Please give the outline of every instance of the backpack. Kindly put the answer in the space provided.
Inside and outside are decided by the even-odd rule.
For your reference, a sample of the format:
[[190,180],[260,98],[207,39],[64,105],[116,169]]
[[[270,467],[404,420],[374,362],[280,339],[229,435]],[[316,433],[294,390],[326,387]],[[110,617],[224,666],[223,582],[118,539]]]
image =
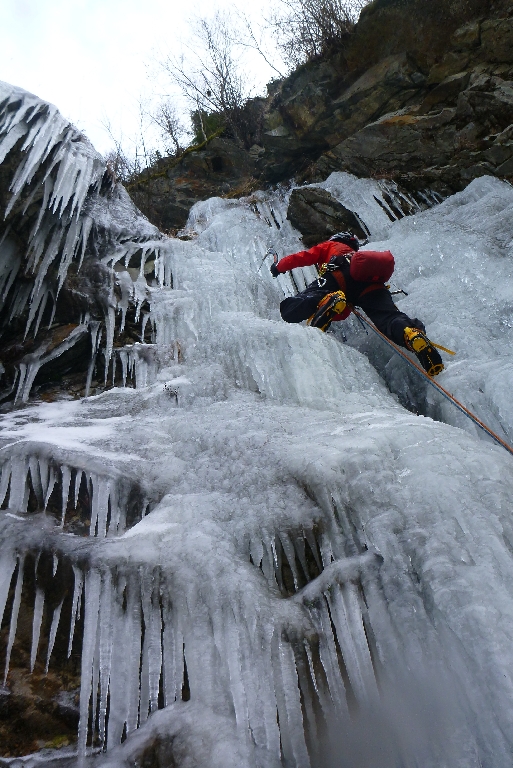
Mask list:
[[389,280],[393,273],[395,264],[393,254],[389,251],[358,251],[351,256],[349,273],[354,280],[362,282],[385,283]]

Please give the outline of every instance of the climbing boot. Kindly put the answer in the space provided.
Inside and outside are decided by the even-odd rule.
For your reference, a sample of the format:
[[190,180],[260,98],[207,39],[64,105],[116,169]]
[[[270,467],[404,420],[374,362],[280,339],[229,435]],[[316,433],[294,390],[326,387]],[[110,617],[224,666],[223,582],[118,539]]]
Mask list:
[[322,299],[313,315],[308,320],[308,325],[319,328],[323,331],[327,331],[331,324],[333,317],[343,313],[346,308],[346,300],[345,295],[341,290],[328,294]]
[[429,340],[422,331],[417,328],[406,327],[404,330],[404,339],[406,347],[416,355],[420,363],[429,376],[434,376],[443,371],[444,366],[440,355]]

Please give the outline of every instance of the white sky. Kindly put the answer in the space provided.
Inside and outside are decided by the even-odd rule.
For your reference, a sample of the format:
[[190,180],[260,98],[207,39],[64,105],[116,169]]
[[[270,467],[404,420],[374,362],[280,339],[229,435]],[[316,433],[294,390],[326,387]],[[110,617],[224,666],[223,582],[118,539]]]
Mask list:
[[[180,50],[181,43],[190,34],[187,22],[191,14],[211,16],[216,7],[230,7],[233,1],[183,0],[0,0],[0,28],[2,32],[0,50],[0,79],[21,87],[56,105],[63,115],[84,131],[99,151],[105,153],[113,144],[101,122],[109,121],[116,137],[136,135],[138,122],[138,98],[152,95],[155,85],[152,81],[152,61],[161,54]],[[274,74],[261,60],[254,58],[251,65],[261,88]],[[267,12],[268,0],[252,3],[249,9],[245,0],[234,0],[238,6],[250,11],[256,20]]]

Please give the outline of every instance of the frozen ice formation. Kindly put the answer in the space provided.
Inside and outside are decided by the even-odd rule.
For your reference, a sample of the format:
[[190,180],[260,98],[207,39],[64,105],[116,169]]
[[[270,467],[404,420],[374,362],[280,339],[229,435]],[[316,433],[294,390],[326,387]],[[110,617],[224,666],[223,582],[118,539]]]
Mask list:
[[[121,192],[104,196],[89,183],[85,193],[75,166],[63,150],[63,169],[56,211],[65,240],[92,218],[89,244],[119,284],[103,318],[82,318],[91,339],[90,383],[96,355],[105,352],[106,390],[82,399],[30,402],[0,418],[0,612],[4,626],[3,677],[8,690],[17,643],[24,648],[28,669],[58,667],[69,653],[80,656],[80,719],[77,748],[67,756],[47,753],[26,758],[24,764],[134,766],[151,759],[155,765],[270,768],[391,767],[510,768],[513,743],[513,585],[512,456],[478,435],[374,340],[350,320],[333,334],[280,322],[278,301],[315,277],[311,267],[273,280],[261,258],[270,244],[283,254],[301,248],[300,240],[286,219],[286,193],[258,193],[241,201],[214,199],[195,205],[187,227],[197,234],[191,242],[161,238],[135,212]],[[375,246],[391,247],[397,259],[396,281],[407,293],[400,306],[424,319],[433,338],[459,352],[443,375],[447,387],[511,440],[511,259],[513,190],[505,183],[484,177],[432,209],[395,221],[379,184],[337,173],[323,184],[367,223]],[[51,113],[44,141],[72,130],[35,98],[11,88],[8,97],[20,116],[20,137],[37,136]],[[115,343],[129,311],[144,325],[140,343]],[[42,166],[28,159],[31,143],[20,154],[20,164],[37,178]],[[29,116],[41,114],[38,131]],[[60,265],[69,257],[55,252]]]
[[[55,107],[22,90],[0,82],[0,161],[4,170],[2,197],[4,201],[3,224],[0,233],[0,302],[3,336],[14,337],[22,353],[16,356],[16,343],[6,353],[7,365],[3,366],[4,389],[1,399],[14,396],[16,402],[26,402],[39,371],[84,340],[84,334],[90,330],[93,366],[101,349],[106,373],[112,355],[116,312],[120,315],[119,332],[123,333],[128,307],[134,307],[134,323],[142,322],[142,342],[145,323],[140,310],[147,297],[144,273],[147,261],[154,261],[164,238],[135,208],[124,189],[117,183],[103,160],[84,136],[61,116]],[[64,318],[71,326],[64,338],[49,331]],[[93,369],[87,378],[90,386]]]

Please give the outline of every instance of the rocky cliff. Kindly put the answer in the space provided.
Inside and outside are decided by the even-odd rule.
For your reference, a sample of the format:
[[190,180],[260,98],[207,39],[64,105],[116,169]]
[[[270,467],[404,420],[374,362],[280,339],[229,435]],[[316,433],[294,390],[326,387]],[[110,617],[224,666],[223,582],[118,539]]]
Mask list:
[[275,184],[293,178],[306,183],[324,180],[334,170],[345,170],[360,176],[392,180],[417,197],[427,189],[445,195],[463,188],[473,179],[487,173],[506,180],[513,176],[513,5],[512,0],[454,0],[375,0],[365,8],[353,33],[331,57],[306,63],[286,79],[271,86],[268,97],[251,103],[255,143],[248,151],[227,137],[218,137],[179,161],[164,158],[131,186],[130,191],[139,206],[159,226],[170,229],[183,227],[192,203],[213,195],[236,196],[259,186]]

